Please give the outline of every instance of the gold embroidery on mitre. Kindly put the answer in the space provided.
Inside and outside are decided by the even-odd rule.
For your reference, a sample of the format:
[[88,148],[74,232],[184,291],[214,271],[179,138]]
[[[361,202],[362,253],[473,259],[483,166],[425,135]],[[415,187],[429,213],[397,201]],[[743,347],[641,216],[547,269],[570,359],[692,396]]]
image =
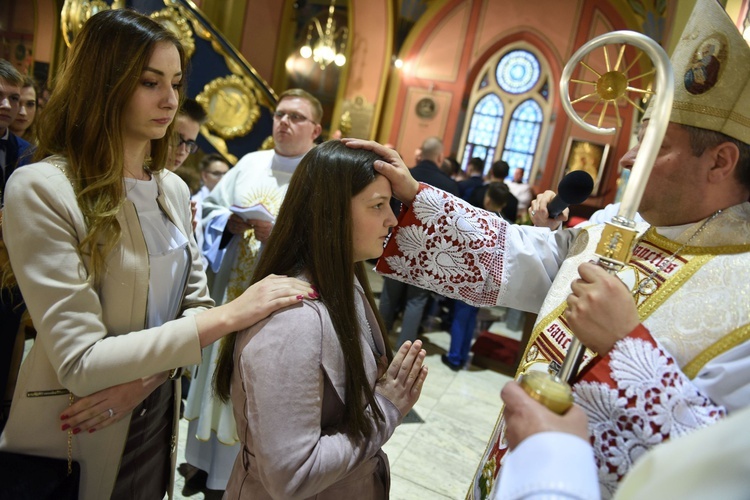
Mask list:
[[[671,62],[674,69],[674,100],[669,121],[681,124],[719,132],[745,143],[750,143],[750,54],[750,49],[732,20],[716,0],[698,0],[671,57]],[[649,105],[643,120],[648,120],[654,107]]]
[[673,101],[673,109],[691,112],[715,117],[730,120],[746,127],[750,127],[750,118],[742,115],[734,111],[725,110],[709,106],[699,105],[693,103],[678,101]]

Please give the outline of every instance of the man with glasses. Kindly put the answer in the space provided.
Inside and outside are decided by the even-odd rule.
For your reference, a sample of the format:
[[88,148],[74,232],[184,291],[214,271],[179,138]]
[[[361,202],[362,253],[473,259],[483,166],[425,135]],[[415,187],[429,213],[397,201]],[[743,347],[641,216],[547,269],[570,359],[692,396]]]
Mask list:
[[176,146],[172,146],[173,154],[169,157],[174,159],[166,167],[171,171],[175,171],[183,164],[190,154],[196,153],[199,145],[195,142],[199,134],[201,125],[206,121],[207,115],[205,111],[199,103],[191,98],[187,98],[183,103],[177,115],[174,128],[175,134],[174,142]]
[[201,176],[202,186],[193,198],[201,201],[207,197],[209,193],[213,190],[218,183],[229,170],[230,166],[226,159],[216,153],[206,155],[202,158],[199,164],[199,168]]
[[[217,304],[222,304],[241,294],[248,287],[262,245],[269,236],[273,225],[270,221],[250,218],[246,220],[231,212],[230,206],[246,207],[261,204],[273,215],[277,214],[284,197],[290,178],[303,156],[312,148],[321,132],[322,107],[318,99],[302,89],[290,89],[281,94],[273,118],[273,131],[274,149],[247,154],[220,180],[212,192],[203,200],[204,254],[209,263],[207,271],[212,297]],[[201,472],[186,480],[187,489],[200,490],[204,483],[211,490],[224,490],[240,447],[231,406],[213,399],[211,385],[219,345],[214,344],[203,349],[203,360],[190,387],[185,415],[190,422],[186,450],[186,459],[190,465],[200,468]]]

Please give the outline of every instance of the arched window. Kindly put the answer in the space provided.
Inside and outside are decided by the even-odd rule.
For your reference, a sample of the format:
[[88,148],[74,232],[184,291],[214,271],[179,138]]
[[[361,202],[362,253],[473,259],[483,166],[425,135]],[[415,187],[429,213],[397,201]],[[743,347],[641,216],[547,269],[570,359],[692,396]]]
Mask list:
[[512,115],[501,158],[509,164],[511,174],[517,168],[525,169],[523,182],[528,183],[539,140],[541,128],[544,116],[540,105],[532,99],[527,99],[516,108]]
[[486,94],[475,106],[470,125],[462,162],[462,168],[465,169],[470,158],[477,157],[487,160],[491,163],[495,153],[504,114],[504,106],[496,94]]
[[485,174],[489,171],[493,162],[501,158],[509,163],[512,173],[515,168],[524,168],[524,181],[533,183],[540,168],[541,160],[540,144],[549,124],[550,114],[551,73],[547,63],[536,48],[525,42],[518,42],[502,48],[485,63],[473,85],[464,126],[460,150],[463,154],[461,164],[465,167],[471,157],[485,158]]

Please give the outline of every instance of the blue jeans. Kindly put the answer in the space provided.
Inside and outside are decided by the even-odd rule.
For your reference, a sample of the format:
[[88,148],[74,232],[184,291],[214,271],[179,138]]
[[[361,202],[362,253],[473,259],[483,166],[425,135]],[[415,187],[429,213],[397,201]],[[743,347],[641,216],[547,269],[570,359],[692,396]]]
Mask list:
[[463,366],[468,361],[468,357],[475,328],[479,308],[457,300],[454,303],[454,312],[453,321],[451,325],[451,339],[449,351],[447,355],[449,362],[455,366]]

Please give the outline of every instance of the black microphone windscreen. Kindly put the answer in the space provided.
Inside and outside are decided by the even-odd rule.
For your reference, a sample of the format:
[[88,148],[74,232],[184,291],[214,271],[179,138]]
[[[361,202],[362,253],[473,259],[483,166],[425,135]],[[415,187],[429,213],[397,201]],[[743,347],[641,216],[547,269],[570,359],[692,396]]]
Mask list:
[[558,196],[569,205],[579,204],[586,200],[593,190],[594,182],[591,176],[583,170],[577,170],[569,173],[563,177],[558,186]]

